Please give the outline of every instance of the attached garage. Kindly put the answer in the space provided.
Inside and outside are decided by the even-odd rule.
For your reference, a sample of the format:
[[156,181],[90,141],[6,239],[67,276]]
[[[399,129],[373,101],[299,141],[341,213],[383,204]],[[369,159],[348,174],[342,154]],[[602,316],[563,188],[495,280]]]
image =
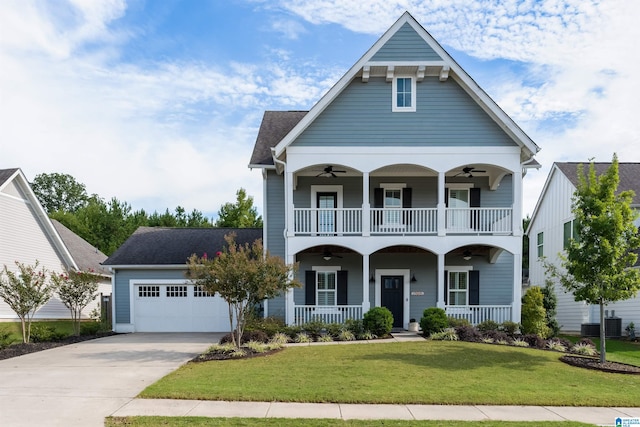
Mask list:
[[226,247],[225,234],[234,233],[237,244],[251,244],[262,237],[262,229],[186,228],[141,227],[103,263],[113,273],[113,330],[120,333],[143,332],[228,332],[230,328],[228,317],[228,304],[219,296],[212,296],[190,282],[187,272],[187,260],[192,255],[215,254]]
[[151,283],[138,283],[133,285],[133,312],[135,332],[213,332],[228,331],[230,327],[228,317],[228,305],[221,297],[210,295],[200,287],[187,283]]

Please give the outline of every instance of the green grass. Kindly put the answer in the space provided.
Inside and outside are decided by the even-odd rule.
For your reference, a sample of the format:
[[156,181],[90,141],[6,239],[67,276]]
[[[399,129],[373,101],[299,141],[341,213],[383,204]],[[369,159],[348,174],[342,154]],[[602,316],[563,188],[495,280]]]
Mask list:
[[[619,362],[633,365],[640,366],[640,342],[635,342],[617,339],[605,339],[606,349],[606,359],[609,361]],[[590,338],[596,346],[596,348],[599,352],[600,346],[600,338]],[[564,336],[573,342],[576,342],[581,338],[576,336]]]
[[[21,321],[15,322],[0,322],[0,333],[6,332],[10,333],[9,339],[14,342],[22,342],[22,330]],[[67,335],[73,335],[73,326],[71,320],[42,321],[34,320],[32,326],[37,323],[53,327],[58,331]]]
[[426,341],[422,342],[294,347],[269,356],[249,359],[187,364],[144,390],[139,397],[212,400],[371,403],[535,405],[585,406],[639,406],[640,376],[606,373],[573,367],[559,361],[560,353],[524,348],[461,342]]
[[184,427],[215,426],[236,427],[297,427],[301,426],[308,427],[446,427],[468,427],[472,426],[491,427],[532,427],[536,426],[555,427],[571,427],[592,426],[594,425],[576,422],[520,422],[494,421],[475,421],[471,422],[459,421],[419,421],[413,420],[409,421],[397,420],[348,420],[326,419],[293,419],[271,418],[217,418],[195,417],[138,417],[113,418],[113,417],[106,418],[105,427],[152,427],[161,426]]

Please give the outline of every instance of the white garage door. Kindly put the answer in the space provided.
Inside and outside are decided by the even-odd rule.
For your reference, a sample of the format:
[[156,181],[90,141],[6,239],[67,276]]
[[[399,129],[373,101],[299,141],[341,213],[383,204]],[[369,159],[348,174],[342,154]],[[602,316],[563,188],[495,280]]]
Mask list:
[[134,297],[133,306],[134,328],[136,332],[222,332],[229,331],[228,306],[226,302],[218,296],[211,296],[199,287],[191,284],[141,284],[134,286]]

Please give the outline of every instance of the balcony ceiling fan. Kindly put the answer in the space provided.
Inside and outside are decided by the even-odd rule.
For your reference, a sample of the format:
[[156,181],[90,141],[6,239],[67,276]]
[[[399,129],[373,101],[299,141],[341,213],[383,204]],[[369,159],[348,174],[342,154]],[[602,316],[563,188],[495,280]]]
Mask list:
[[334,170],[332,165],[329,165],[324,168],[322,172],[315,176],[318,177],[323,176],[337,178],[336,172],[337,173],[346,173],[346,171],[344,170]]
[[323,252],[322,256],[324,260],[328,260],[327,261],[333,258],[342,258],[342,256],[334,254],[329,250],[327,249],[326,248]]
[[487,171],[485,170],[481,170],[477,169],[471,166],[467,166],[463,168],[461,172],[460,172],[453,176],[456,176],[465,175],[466,177],[471,178],[473,177],[472,173],[484,173]]

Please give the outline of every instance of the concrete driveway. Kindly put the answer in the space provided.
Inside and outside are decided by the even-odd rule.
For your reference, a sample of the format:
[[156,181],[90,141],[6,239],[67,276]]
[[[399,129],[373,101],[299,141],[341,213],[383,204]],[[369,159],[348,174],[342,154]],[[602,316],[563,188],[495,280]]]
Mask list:
[[105,417],[113,413],[127,403],[146,387],[177,368],[219,340],[223,334],[205,333],[136,333],[108,337],[65,346],[0,361],[0,426],[103,426]]

